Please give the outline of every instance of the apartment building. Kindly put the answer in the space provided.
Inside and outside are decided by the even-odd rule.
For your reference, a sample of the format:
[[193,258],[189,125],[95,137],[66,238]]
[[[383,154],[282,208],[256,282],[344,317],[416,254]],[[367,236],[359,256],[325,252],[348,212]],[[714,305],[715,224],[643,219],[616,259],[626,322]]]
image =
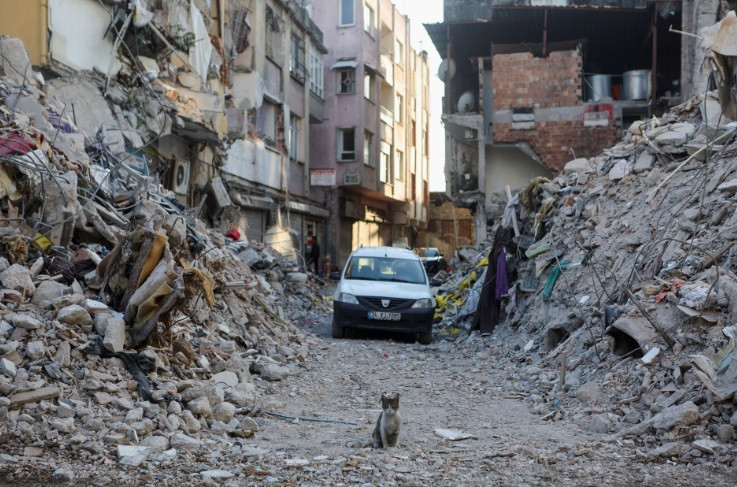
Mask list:
[[214,215],[211,222],[226,229],[237,225],[248,240],[268,242],[279,227],[292,228],[286,234],[300,255],[309,239],[324,240],[327,215],[321,193],[312,190],[309,183],[312,127],[324,120],[323,57],[326,51],[320,30],[311,19],[308,6],[303,0],[182,0],[135,2],[100,2],[96,0],[31,0],[27,2],[0,0],[0,33],[22,38],[34,64],[48,66],[47,84],[72,113],[75,122],[90,140],[100,135],[114,154],[126,158],[127,163],[172,190],[184,206],[197,207],[207,197],[205,211]]
[[402,242],[412,245],[419,229],[427,227],[429,192],[428,138],[429,134],[429,74],[427,54],[413,50],[410,43],[410,22],[387,0],[312,0],[313,18],[324,35],[324,43],[329,49],[325,59],[325,121],[314,127],[311,149],[312,187],[322,190],[329,211],[328,250],[336,264],[342,264],[352,250],[362,245],[389,245]]
[[243,22],[248,33],[242,51],[238,53],[231,65],[233,83],[228,110],[230,144],[225,158],[224,177],[242,210],[248,240],[273,242],[273,229],[283,226],[290,229],[294,247],[302,254],[309,241],[315,239],[324,249],[326,223],[328,212],[322,205],[322,195],[310,189],[309,178],[312,161],[310,148],[313,142],[312,134],[316,125],[324,121],[325,103],[323,57],[327,51],[321,31],[313,21],[308,3],[296,0],[273,0],[259,1],[229,0],[231,22]]

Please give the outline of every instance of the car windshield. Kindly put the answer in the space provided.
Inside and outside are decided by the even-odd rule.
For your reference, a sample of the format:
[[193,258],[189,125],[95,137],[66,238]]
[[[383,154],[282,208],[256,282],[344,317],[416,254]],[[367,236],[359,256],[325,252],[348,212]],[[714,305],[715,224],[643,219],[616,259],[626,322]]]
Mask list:
[[402,259],[383,257],[354,256],[350,260],[345,273],[345,278],[355,280],[365,280],[399,282],[418,284],[423,284],[427,283],[424,269],[419,261],[412,259]]

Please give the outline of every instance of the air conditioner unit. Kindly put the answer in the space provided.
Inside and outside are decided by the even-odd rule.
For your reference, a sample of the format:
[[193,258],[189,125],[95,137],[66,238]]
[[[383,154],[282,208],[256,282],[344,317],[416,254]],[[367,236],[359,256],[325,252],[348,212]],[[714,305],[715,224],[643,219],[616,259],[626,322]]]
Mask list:
[[173,177],[172,188],[175,193],[187,196],[189,187],[190,167],[190,162],[186,160],[175,160],[173,168]]
[[357,185],[361,183],[360,177],[360,173],[356,172],[348,172],[344,173],[344,185]]

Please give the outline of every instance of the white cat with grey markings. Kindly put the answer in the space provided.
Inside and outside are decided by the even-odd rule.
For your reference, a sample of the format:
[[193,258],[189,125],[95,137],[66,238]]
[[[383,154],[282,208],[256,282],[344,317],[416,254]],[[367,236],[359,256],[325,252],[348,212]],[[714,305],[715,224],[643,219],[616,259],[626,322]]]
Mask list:
[[398,411],[399,405],[399,394],[397,393],[392,399],[382,394],[381,400],[382,404],[382,411],[379,416],[373,434],[373,448],[381,448],[396,447],[400,428],[400,419]]

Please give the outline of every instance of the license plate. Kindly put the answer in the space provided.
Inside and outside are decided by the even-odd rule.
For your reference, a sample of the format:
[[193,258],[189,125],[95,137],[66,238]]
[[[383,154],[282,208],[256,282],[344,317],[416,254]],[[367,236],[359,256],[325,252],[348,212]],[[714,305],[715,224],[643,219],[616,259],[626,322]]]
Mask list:
[[377,320],[394,321],[401,321],[401,313],[383,312],[373,312],[369,311],[368,314],[368,318]]

